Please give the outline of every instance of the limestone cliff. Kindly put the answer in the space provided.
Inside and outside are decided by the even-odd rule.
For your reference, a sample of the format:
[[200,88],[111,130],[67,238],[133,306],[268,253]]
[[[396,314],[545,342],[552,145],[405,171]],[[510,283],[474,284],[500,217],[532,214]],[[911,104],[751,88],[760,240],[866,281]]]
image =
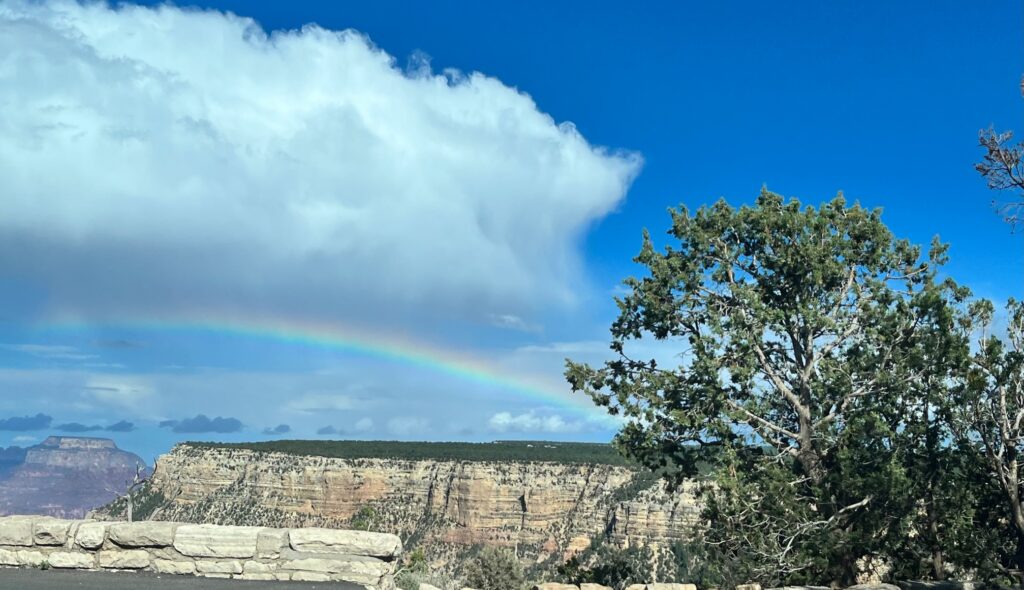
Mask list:
[[670,495],[659,484],[636,485],[637,471],[623,466],[537,462],[499,462],[436,460],[344,459],[296,455],[240,449],[208,448],[180,445],[158,461],[150,491],[162,499],[151,518],[202,523],[288,527],[313,526],[346,527],[358,513],[375,530],[399,533],[409,547],[421,546],[434,558],[443,562],[477,545],[503,545],[518,548],[519,554],[532,559],[562,557],[586,547],[593,538],[603,537],[619,544],[651,543],[664,544],[685,537],[696,521],[698,510],[692,485]]

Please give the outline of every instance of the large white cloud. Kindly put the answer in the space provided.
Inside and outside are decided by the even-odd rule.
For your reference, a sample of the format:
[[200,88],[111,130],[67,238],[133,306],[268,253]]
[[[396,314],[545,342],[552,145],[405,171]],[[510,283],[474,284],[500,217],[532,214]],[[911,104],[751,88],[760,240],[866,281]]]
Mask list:
[[525,94],[483,74],[433,73],[423,66],[405,72],[392,57],[355,31],[329,31],[315,26],[267,35],[253,20],[213,11],[0,0],[0,272],[41,288],[55,309],[90,314],[197,306],[249,306],[259,309],[301,308],[305,313],[360,313],[387,305],[399,309],[428,304],[441,311],[472,309],[484,319],[521,311],[539,303],[568,302],[579,272],[576,248],[582,231],[619,204],[640,165],[639,156],[592,147],[570,123],[556,123]]

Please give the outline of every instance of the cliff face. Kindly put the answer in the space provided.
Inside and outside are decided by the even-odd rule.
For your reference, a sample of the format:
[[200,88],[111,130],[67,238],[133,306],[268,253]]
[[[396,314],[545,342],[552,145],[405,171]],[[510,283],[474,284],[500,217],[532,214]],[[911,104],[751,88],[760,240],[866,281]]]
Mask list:
[[136,464],[146,465],[140,457],[117,448],[113,441],[106,439],[71,437],[49,437],[41,444],[15,453],[20,461],[10,463],[4,473],[0,473],[0,514],[42,514],[66,518],[81,518],[90,510],[109,502],[115,495],[111,490],[124,491],[126,481],[134,477]]
[[476,545],[503,545],[518,548],[520,554],[531,558],[564,557],[589,545],[591,538],[606,537],[619,544],[649,543],[663,544],[685,537],[696,521],[698,511],[692,485],[670,495],[659,485],[633,492],[635,471],[620,466],[564,464],[545,462],[489,462],[326,458],[236,449],[199,448],[181,445],[159,460],[151,488],[164,498],[153,518],[205,523],[289,527],[310,526],[349,527],[354,517],[368,522],[372,529],[399,533],[410,546],[422,546],[432,557],[444,561]]

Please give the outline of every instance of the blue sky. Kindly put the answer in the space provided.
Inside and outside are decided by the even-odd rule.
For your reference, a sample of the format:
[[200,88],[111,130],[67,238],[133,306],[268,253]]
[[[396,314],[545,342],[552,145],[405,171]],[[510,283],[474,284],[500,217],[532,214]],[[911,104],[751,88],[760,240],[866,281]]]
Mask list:
[[[80,425],[151,457],[181,439],[251,440],[283,436],[486,440],[515,437],[608,440],[615,425],[568,394],[560,376],[562,358],[603,359],[616,284],[631,273],[642,227],[663,233],[669,206],[751,202],[762,186],[811,204],[836,194],[879,208],[895,234],[924,244],[936,233],[952,245],[947,273],[985,297],[1021,296],[1023,244],[990,210],[992,195],[973,171],[980,127],[1023,130],[1024,14],[1019,2],[647,3],[637,6],[608,2],[427,3],[215,2],[184,10],[0,1],[0,52],[11,64],[0,72],[0,129],[1,202],[8,211],[0,230],[0,419],[43,416],[39,421],[0,422],[0,444],[28,444]],[[227,325],[314,325],[383,348],[428,350],[439,365],[484,367],[485,380],[310,339],[274,337],[268,330],[226,331]],[[131,433],[102,430],[122,420],[136,425]],[[649,354],[671,358],[671,345],[651,347]]]

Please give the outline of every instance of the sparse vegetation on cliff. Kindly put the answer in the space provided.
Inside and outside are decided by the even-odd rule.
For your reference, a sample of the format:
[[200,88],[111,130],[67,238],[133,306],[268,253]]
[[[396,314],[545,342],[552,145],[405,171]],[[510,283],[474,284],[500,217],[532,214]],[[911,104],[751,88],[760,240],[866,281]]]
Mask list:
[[[160,491],[153,488],[148,481],[138,490],[133,493],[134,506],[133,511],[133,520],[148,520],[167,500]],[[111,517],[122,518],[126,517],[127,497],[120,497],[103,508]]]
[[295,455],[350,459],[368,458],[400,460],[481,461],[492,462],[552,462],[566,464],[588,464],[629,466],[634,464],[624,457],[612,445],[591,443],[571,443],[536,441],[499,441],[487,443],[435,442],[281,440],[277,441],[242,443],[192,442],[184,444],[198,448],[210,448],[243,449],[265,452],[275,452]]
[[525,576],[522,566],[514,553],[507,548],[495,547],[486,547],[466,565],[464,575],[466,584],[472,588],[482,590],[522,590],[525,586]]

